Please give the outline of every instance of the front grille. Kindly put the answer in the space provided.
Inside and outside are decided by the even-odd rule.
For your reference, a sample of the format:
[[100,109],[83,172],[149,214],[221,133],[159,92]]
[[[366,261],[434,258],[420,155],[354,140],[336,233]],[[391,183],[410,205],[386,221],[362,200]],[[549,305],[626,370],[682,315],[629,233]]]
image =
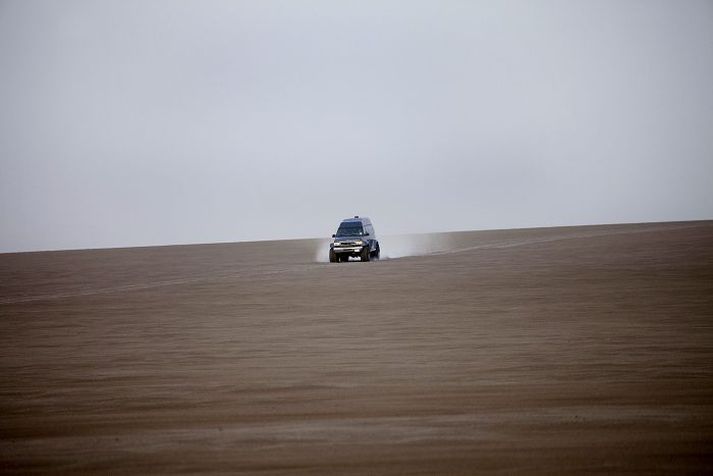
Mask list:
[[354,241],[341,241],[343,242],[339,242],[335,243],[335,246],[340,247],[349,247],[362,246],[362,244]]

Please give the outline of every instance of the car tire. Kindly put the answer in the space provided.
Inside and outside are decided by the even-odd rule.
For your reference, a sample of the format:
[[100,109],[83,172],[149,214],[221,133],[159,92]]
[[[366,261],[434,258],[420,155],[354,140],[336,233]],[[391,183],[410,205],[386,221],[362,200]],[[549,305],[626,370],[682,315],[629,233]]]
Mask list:
[[376,248],[376,249],[374,253],[374,258],[377,260],[381,259],[380,258],[380,247],[378,242],[377,241]]
[[362,263],[363,262],[368,262],[370,259],[370,250],[368,246],[365,246],[362,250],[360,255]]

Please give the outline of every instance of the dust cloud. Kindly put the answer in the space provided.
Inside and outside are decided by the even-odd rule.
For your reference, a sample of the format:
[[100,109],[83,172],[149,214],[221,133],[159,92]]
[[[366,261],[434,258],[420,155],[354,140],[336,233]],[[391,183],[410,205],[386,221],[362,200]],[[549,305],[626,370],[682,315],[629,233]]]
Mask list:
[[449,248],[449,241],[445,239],[442,234],[413,234],[409,235],[390,235],[380,238],[381,254],[381,259],[393,259],[411,256],[416,256],[425,255],[437,252],[447,251]]
[[[450,241],[446,238],[445,234],[405,234],[403,235],[387,235],[378,238],[381,251],[381,260],[396,259],[411,256],[417,256],[446,251],[450,249]],[[329,244],[331,240],[328,239],[316,240],[316,246],[314,258],[315,262],[329,262]]]
[[316,246],[314,252],[314,261],[322,263],[325,262],[329,262],[329,244],[331,240],[327,239],[321,239],[319,240],[315,240]]

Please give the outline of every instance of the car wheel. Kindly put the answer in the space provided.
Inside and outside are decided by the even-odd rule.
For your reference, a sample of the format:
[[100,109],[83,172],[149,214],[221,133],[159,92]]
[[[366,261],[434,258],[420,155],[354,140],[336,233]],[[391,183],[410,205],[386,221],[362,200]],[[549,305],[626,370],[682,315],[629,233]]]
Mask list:
[[379,260],[380,258],[380,247],[377,241],[376,249],[374,253],[374,256],[376,260]]
[[363,248],[361,252],[361,261],[364,262],[368,262],[370,259],[370,250],[368,246],[367,246]]
[[336,254],[333,249],[330,249],[329,254],[329,259],[330,263],[334,263],[338,261],[338,258]]

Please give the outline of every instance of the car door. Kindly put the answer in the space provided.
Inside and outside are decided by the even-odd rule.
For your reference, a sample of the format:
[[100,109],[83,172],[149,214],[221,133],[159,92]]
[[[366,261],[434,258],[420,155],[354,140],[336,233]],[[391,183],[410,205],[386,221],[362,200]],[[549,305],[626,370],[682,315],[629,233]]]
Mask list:
[[365,229],[369,235],[368,237],[369,247],[371,251],[375,251],[375,245],[376,241],[373,227],[370,223],[365,225]]

